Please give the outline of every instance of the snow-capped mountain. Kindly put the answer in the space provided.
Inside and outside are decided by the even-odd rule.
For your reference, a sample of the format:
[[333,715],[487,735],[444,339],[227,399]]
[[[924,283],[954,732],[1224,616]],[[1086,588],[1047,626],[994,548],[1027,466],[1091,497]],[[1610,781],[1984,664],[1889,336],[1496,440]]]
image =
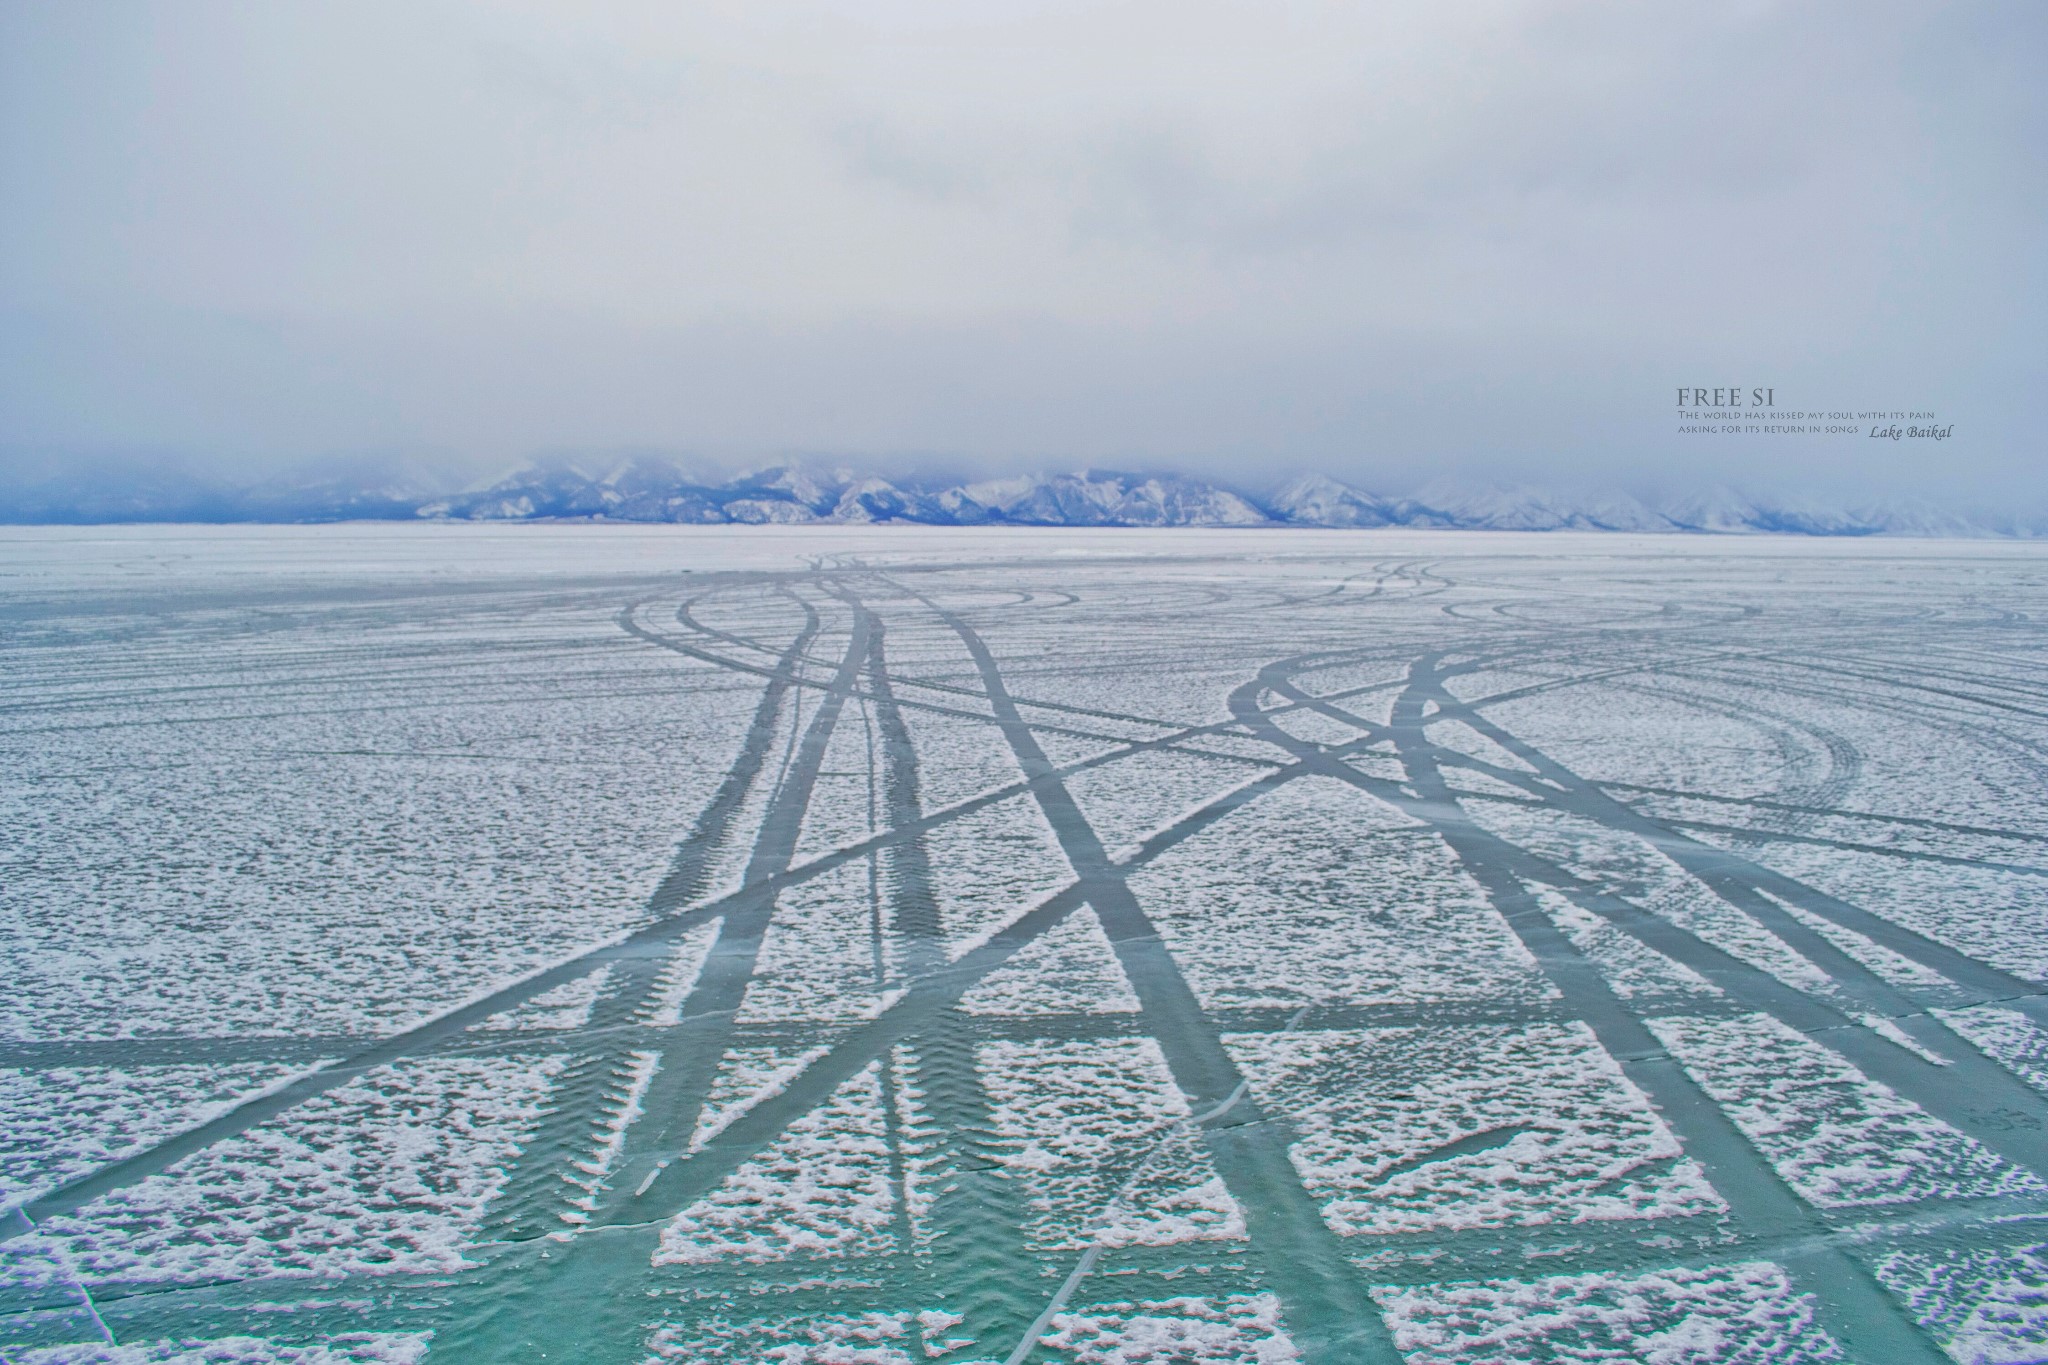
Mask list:
[[1399,518],[1395,507],[1377,496],[1357,490],[1321,474],[1309,474],[1298,477],[1278,490],[1268,502],[1276,518],[1298,524],[1329,527],[1371,527],[1398,524]]
[[1631,495],[1613,490],[1599,490],[1582,496],[1523,486],[1438,480],[1393,508],[1401,523],[1509,530],[1561,530],[1670,531],[1674,523]]
[[462,485],[431,466],[401,461],[328,463],[244,486],[147,463],[89,467],[53,465],[0,478],[0,523],[59,523],[160,521],[285,522],[379,519],[517,520],[576,519],[710,524],[913,523],[954,526],[997,524],[1035,526],[1417,528],[1924,536],[2048,536],[2048,520],[2008,510],[1971,515],[1922,500],[1863,501],[1853,504],[1759,498],[1719,486],[1650,501],[1612,489],[1574,492],[1516,484],[1439,480],[1405,496],[1389,497],[1319,474],[1302,474],[1265,495],[1179,474],[1090,470],[955,483],[929,480],[895,481],[871,472],[785,462],[726,476],[693,469],[656,455],[607,460],[532,460]]
[[1204,482],[1180,476],[1148,476],[1086,471],[1069,475],[1031,476],[967,485],[954,505],[964,512],[974,507],[986,515],[971,519],[1034,525],[1192,526],[1251,526],[1268,524],[1272,519],[1245,497]]

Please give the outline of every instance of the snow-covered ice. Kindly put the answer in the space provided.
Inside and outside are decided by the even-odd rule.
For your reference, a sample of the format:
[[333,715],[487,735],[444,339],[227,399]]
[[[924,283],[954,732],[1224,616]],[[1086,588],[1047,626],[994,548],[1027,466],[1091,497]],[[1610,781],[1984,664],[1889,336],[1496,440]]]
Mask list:
[[2048,1360],[2048,703],[2048,556],[2032,545],[1487,533],[536,526],[0,530],[0,1314],[4,1360],[139,1365],[620,1359],[730,1365],[1506,1365],[1547,1361],[1831,1365],[1880,1349],[1916,1365]]

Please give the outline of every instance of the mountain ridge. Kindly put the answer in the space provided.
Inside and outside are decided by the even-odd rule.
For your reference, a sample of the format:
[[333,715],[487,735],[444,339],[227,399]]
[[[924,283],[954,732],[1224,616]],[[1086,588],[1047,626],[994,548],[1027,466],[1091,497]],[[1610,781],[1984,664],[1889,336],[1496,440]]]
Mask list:
[[1754,497],[1720,485],[1647,500],[1613,488],[1571,492],[1522,484],[1442,478],[1406,496],[1389,497],[1319,473],[1301,474],[1264,495],[1183,474],[1089,469],[966,481],[892,479],[871,471],[784,462],[725,476],[693,470],[664,457],[640,455],[607,460],[539,458],[466,483],[426,467],[403,462],[329,463],[243,485],[144,464],[69,468],[0,486],[0,524],[95,524],[172,521],[305,523],[350,520],[595,520],[695,524],[882,524],[1167,527],[1415,528],[1839,536],[2048,537],[2048,520],[2005,512],[1970,514],[1920,499],[1874,499],[1853,503]]

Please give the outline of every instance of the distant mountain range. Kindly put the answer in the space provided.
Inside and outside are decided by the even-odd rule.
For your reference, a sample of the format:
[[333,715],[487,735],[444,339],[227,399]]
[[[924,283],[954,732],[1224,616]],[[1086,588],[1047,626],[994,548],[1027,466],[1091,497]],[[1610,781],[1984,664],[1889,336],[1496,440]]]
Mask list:
[[1389,498],[1319,475],[1304,475],[1263,496],[1182,475],[1088,471],[959,483],[889,479],[846,469],[780,464],[730,477],[704,475],[659,457],[638,456],[606,463],[561,459],[531,461],[500,475],[457,487],[421,467],[399,463],[328,465],[252,484],[235,484],[152,466],[52,469],[0,481],[0,522],[20,524],[155,522],[326,522],[342,520],[596,520],[701,524],[908,523],[947,525],[1424,528],[1936,536],[2048,536],[2048,518],[2008,513],[1967,514],[1916,499],[1837,504],[1752,498],[1724,487],[1651,501],[1614,491],[1573,494],[1518,485],[1442,481],[1405,497]]

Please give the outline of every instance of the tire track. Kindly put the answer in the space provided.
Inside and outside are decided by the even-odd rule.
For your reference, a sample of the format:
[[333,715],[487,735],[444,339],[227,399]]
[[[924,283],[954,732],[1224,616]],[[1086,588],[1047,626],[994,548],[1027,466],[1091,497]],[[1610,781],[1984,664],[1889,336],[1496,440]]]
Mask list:
[[[1002,1166],[1003,1153],[976,1062],[977,1030],[956,1008],[937,1010],[910,1044],[926,1111],[938,1135],[933,1178],[942,1182],[928,1214],[934,1239],[914,1277],[927,1302],[944,1305],[963,1319],[947,1333],[985,1343],[1013,1336],[1021,1323],[1014,1260],[1022,1244],[1025,1213],[1018,1190]],[[924,840],[912,838],[889,848],[888,881],[893,931],[905,954],[906,974],[913,979],[932,977],[946,968],[945,928]],[[886,633],[879,623],[874,632],[868,671],[884,758],[886,823],[893,827],[914,824],[922,810],[916,749],[896,699],[885,651]],[[913,1250],[907,1225],[898,1232],[905,1250]],[[899,1210],[907,1206],[899,1183]]]
[[[644,1115],[629,1141],[617,1183],[623,1188],[639,1177],[659,1187],[672,1159],[685,1153],[724,1052],[725,1040],[755,972],[763,940],[775,912],[776,898],[771,894],[755,904],[726,914],[696,982],[680,1008],[685,1034],[696,1034],[663,1050],[663,1066],[647,1096]],[[873,618],[855,602],[852,631],[842,662],[803,734],[785,780],[772,796],[743,879],[743,885],[760,884],[788,872],[831,734],[871,649]],[[612,1221],[613,1200],[600,1212],[599,1221]]]
[[[1424,684],[1407,689],[1396,703],[1392,728],[1414,795],[1363,774],[1271,727],[1267,733],[1307,765],[1390,803],[1433,828],[1536,960],[1575,1014],[1651,1100],[1729,1206],[1744,1233],[1802,1249],[1783,1258],[1796,1283],[1818,1296],[1821,1322],[1853,1359],[1932,1365],[1947,1360],[1862,1267],[1834,1246],[1824,1225],[1790,1190],[1714,1101],[1667,1055],[1648,1027],[1621,1002],[1600,972],[1553,922],[1513,870],[1527,856],[1466,818],[1436,763],[1437,746],[1425,735],[1425,703],[1445,694]],[[1233,696],[1233,708],[1247,724],[1262,724],[1251,684]],[[1422,677],[1433,678],[1431,659],[1417,662]]]
[[[1864,1011],[1892,1020],[1946,1064],[1937,1067],[1774,977],[1710,946],[1666,920],[1592,888],[1544,859],[1528,853],[1529,869],[1640,940],[1703,972],[1732,995],[1823,1041],[1869,1075],[2010,1160],[2048,1176],[2048,1109],[2037,1094],[1956,1034],[1911,997],[1761,892],[1798,886],[1738,854],[1699,842],[1619,801],[1469,707],[1461,716],[1561,789],[1552,806],[1644,840],[1713,893],[1819,968]],[[1979,964],[1952,979],[1969,990],[1985,983],[1995,988],[1983,1000],[2029,998],[2035,1011],[2048,1005],[2037,987]],[[1452,700],[1432,674],[1422,684],[1424,695],[1441,707]],[[1920,950],[1922,957],[1947,962],[1963,955],[1932,953],[1896,931],[1886,937]],[[1789,903],[1814,902],[1812,893],[1780,897]],[[1821,907],[1814,912],[1841,923],[1845,917]]]
[[[491,1211],[491,1222],[507,1240],[522,1240],[556,1231],[574,1189],[570,1164],[590,1153],[592,1119],[600,1092],[637,1044],[647,1042],[632,1026],[654,996],[662,972],[680,946],[681,932],[650,938],[613,959],[606,984],[580,1036],[609,1041],[602,1050],[580,1054],[550,1092],[550,1114],[512,1162],[504,1191]],[[712,862],[731,838],[733,821],[760,780],[791,683],[786,675],[768,679],[734,760],[716,792],[678,848],[667,873],[649,900],[647,914],[665,918],[697,901],[708,887]],[[776,674],[789,675],[820,632],[817,610],[793,594],[784,593],[803,610],[803,627],[778,657]]]
[[[1242,1209],[1254,1246],[1272,1268],[1286,1267],[1286,1277],[1274,1279],[1291,1333],[1310,1361],[1399,1363],[1400,1357],[1374,1305],[1288,1160],[1289,1126],[1248,1097],[1244,1080],[1125,880],[1125,870],[1111,865],[1098,838],[1007,696],[997,664],[980,637],[962,620],[926,601],[957,632],[973,657],[1005,735],[1076,875],[1078,891],[1100,918],[1177,1083],[1193,1110],[1214,1115],[1201,1131],[1213,1164]],[[1235,1106],[1240,1114],[1227,1126],[1215,1121]]]

